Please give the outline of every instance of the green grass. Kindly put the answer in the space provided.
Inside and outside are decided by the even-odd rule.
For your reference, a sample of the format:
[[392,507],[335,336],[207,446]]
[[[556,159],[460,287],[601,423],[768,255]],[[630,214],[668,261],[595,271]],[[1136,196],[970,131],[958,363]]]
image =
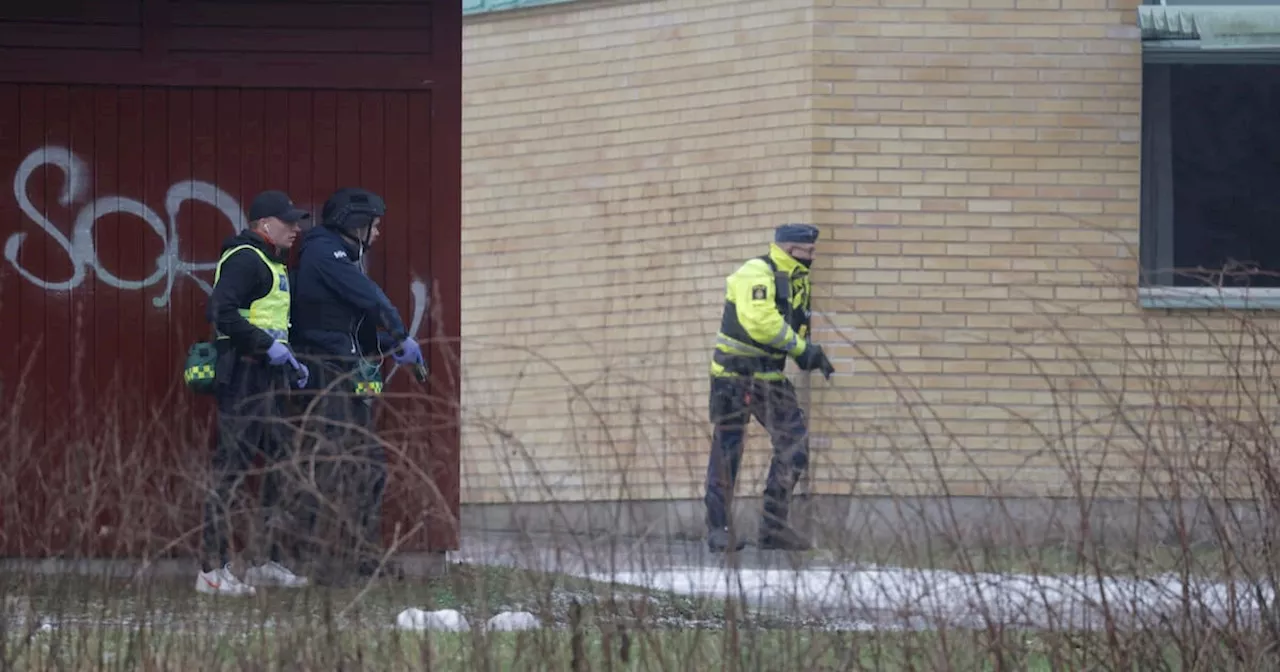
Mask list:
[[[380,580],[345,588],[264,589],[252,597],[215,597],[195,593],[192,578],[137,580],[79,575],[0,574],[0,594],[25,602],[35,617],[64,626],[88,624],[148,624],[176,631],[239,630],[286,623],[291,626],[353,628],[390,627],[399,613],[411,607],[427,610],[458,609],[471,622],[483,622],[501,611],[529,611],[545,624],[566,624],[576,603],[583,611],[583,618],[595,622],[643,621],[651,628],[702,626],[721,627],[725,621],[726,601],[688,596],[623,584],[612,584],[564,575],[501,567],[451,564],[447,575],[433,579]],[[780,627],[798,622],[783,616],[765,614],[737,618],[757,626]]]
[[[756,670],[977,670],[1187,669],[1178,663],[1185,658],[1171,640],[1127,640],[1120,646],[1109,645],[1104,635],[1075,636],[1035,635],[1014,631],[992,634],[985,631],[837,633],[802,630],[655,630],[585,627],[579,636],[566,629],[505,633],[404,633],[386,629],[266,628],[228,633],[173,633],[135,629],[85,629],[39,634],[29,640],[11,637],[5,660],[17,669],[108,670],[141,669],[190,670],[569,670],[579,660],[582,670],[663,670],[751,669]],[[1252,669],[1232,666],[1220,646],[1217,661],[1205,669]]]
[[[590,670],[964,670],[1193,669],[1181,662],[1199,658],[1198,670],[1277,669],[1277,661],[1238,654],[1254,641],[1238,634],[1197,632],[1195,637],[1176,637],[1170,632],[1063,634],[1006,630],[950,630],[942,632],[835,632],[816,623],[742,618],[728,603],[644,591],[564,576],[504,568],[452,565],[449,575],[429,581],[378,581],[367,588],[270,590],[251,598],[214,598],[196,594],[187,579],[140,583],[79,576],[0,575],[0,593],[26,596],[34,613],[57,624],[52,630],[9,628],[0,639],[5,645],[0,669],[101,670],[570,670],[575,659]],[[463,633],[401,632],[392,627],[396,613],[410,606],[426,609],[453,608],[465,613],[474,629]],[[521,633],[484,633],[478,626],[494,612],[516,608],[532,611],[549,627]],[[1258,650],[1268,642],[1257,634]]]

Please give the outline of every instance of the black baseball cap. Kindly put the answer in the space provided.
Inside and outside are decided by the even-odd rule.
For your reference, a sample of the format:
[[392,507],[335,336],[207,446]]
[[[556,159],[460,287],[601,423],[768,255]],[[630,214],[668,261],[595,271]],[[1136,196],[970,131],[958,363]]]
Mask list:
[[268,217],[275,217],[286,223],[292,224],[310,218],[310,213],[296,207],[288,195],[281,191],[275,190],[268,190],[257,195],[252,201],[248,215],[249,221],[255,221]]

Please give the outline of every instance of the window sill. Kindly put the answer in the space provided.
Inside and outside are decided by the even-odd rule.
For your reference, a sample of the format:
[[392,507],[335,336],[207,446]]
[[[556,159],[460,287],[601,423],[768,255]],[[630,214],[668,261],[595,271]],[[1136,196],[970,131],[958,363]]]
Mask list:
[[1215,309],[1238,310],[1265,310],[1280,309],[1280,288],[1228,288],[1206,287],[1144,287],[1138,289],[1139,303],[1143,308],[1154,309]]

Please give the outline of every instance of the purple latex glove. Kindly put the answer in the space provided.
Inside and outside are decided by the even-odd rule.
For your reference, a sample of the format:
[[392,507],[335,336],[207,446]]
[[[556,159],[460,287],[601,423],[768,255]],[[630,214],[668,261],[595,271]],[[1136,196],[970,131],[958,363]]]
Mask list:
[[267,349],[267,354],[269,361],[272,365],[279,365],[287,363],[297,369],[298,363],[289,347],[280,341],[276,341]]
[[406,339],[401,343],[399,348],[392,353],[393,360],[399,364],[415,363],[419,364],[423,364],[423,357],[421,349],[418,343],[412,339]]
[[309,378],[309,371],[306,366],[299,362],[286,344],[276,340],[266,351],[271,365],[281,365],[286,364],[292,367],[298,374],[295,381],[299,389],[305,388]]

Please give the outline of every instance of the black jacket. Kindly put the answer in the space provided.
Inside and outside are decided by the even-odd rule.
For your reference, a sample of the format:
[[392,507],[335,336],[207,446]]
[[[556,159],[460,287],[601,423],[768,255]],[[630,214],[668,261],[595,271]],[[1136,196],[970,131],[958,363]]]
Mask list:
[[[223,261],[219,280],[214,287],[207,303],[206,318],[220,333],[229,337],[233,348],[241,354],[259,354],[266,351],[275,340],[263,330],[250,324],[237,310],[249,308],[253,302],[265,296],[271,289],[275,281],[274,274],[252,250],[239,250]],[[219,255],[234,247],[247,244],[257,248],[274,261],[285,261],[281,253],[258,234],[246,229],[224,241]]]
[[[399,313],[380,288],[358,265],[359,247],[336,232],[322,226],[316,226],[302,235],[293,287],[290,341],[301,352],[335,356],[368,355],[375,348],[388,349],[409,336]],[[374,330],[381,328],[384,332],[375,336]]]

